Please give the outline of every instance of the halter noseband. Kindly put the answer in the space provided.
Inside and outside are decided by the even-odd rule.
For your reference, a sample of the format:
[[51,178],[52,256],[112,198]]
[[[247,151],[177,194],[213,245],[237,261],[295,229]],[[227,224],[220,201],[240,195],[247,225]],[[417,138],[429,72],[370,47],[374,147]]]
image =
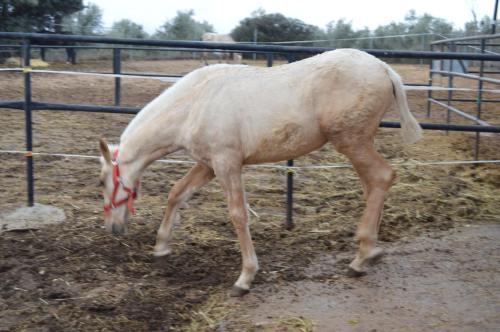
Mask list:
[[[109,204],[104,204],[104,214],[108,215],[111,210],[120,206],[126,204],[131,214],[135,214],[135,210],[133,206],[133,202],[137,195],[137,190],[139,186],[139,181],[137,180],[134,188],[130,188],[125,186],[120,176],[120,171],[119,166],[117,161],[118,155],[118,150],[115,150],[113,154],[112,165],[112,170],[113,190]],[[122,189],[127,193],[127,197],[124,198],[116,202],[116,197],[118,190],[121,184]]]

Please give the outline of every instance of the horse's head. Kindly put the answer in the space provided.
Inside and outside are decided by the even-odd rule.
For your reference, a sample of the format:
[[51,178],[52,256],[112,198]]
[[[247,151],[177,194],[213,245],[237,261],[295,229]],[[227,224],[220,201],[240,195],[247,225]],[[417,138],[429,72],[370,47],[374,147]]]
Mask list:
[[120,167],[118,160],[118,146],[108,145],[104,139],[100,139],[100,148],[102,156],[101,161],[102,167],[99,179],[103,191],[104,201],[104,212],[106,229],[116,235],[124,234],[128,224],[128,216],[129,212],[134,214],[133,201],[137,196],[138,182],[131,185],[128,182],[129,180]]

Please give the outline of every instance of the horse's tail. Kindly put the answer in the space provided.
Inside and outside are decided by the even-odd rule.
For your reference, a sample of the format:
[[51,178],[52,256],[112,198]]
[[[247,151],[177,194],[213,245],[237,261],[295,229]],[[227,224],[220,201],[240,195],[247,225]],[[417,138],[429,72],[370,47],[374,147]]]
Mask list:
[[403,139],[405,143],[411,144],[416,142],[422,138],[422,129],[417,121],[411,113],[409,109],[407,100],[406,95],[402,81],[400,77],[393,69],[386,65],[387,72],[391,80],[393,86],[393,90],[395,98],[395,104],[400,114],[400,119],[402,131],[401,132]]

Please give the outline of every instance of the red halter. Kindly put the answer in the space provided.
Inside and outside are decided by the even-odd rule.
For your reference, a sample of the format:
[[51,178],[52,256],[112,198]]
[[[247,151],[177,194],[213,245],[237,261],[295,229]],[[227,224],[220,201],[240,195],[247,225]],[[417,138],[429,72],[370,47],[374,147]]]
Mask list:
[[[137,190],[139,186],[139,181],[137,180],[134,188],[130,188],[124,185],[122,180],[120,177],[120,173],[119,166],[117,162],[118,150],[115,150],[113,154],[112,167],[112,176],[113,184],[114,188],[112,193],[110,203],[103,206],[105,215],[108,215],[111,209],[117,208],[122,205],[127,204],[130,213],[134,214],[135,210],[133,206],[133,201],[137,196]],[[123,191],[127,192],[127,197],[124,198],[116,202],[116,195],[121,184]]]

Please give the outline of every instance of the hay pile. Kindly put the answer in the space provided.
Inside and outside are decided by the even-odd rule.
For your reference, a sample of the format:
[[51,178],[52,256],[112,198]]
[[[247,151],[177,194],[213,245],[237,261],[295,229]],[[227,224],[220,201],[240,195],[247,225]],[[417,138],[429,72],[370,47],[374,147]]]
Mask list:
[[[18,67],[22,65],[22,59],[17,57],[10,57],[5,60],[5,65],[8,67]],[[40,59],[31,59],[31,67],[38,68],[44,68],[49,67],[49,63],[46,62]]]

